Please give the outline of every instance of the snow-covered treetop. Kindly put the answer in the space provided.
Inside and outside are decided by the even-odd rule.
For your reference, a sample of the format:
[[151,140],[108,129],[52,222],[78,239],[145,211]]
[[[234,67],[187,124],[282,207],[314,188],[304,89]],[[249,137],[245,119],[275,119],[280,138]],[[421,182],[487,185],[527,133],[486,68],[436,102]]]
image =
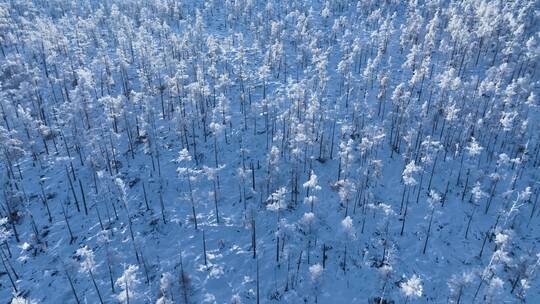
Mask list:
[[416,180],[413,176],[413,174],[420,171],[421,167],[416,165],[414,160],[412,160],[406,165],[404,170],[402,174],[402,179],[405,185],[409,186],[413,186],[417,184]]
[[271,203],[266,206],[267,209],[273,211],[278,211],[286,208],[285,197],[286,192],[287,194],[287,188],[284,186],[278,189],[269,196],[268,199]]
[[407,297],[414,298],[421,297],[423,293],[423,288],[421,279],[415,274],[414,275],[404,282],[400,284],[401,290],[405,295]]
[[310,277],[312,281],[317,281],[321,276],[323,272],[323,266],[318,263],[313,265],[312,265],[309,267]]
[[478,155],[482,152],[483,148],[483,147],[479,145],[480,144],[476,141],[475,137],[471,137],[471,138],[467,147],[466,148],[467,152],[468,151],[469,156],[474,157]]
[[81,260],[80,264],[80,268],[81,272],[89,272],[94,271],[96,266],[95,263],[94,256],[94,252],[87,246],[85,246],[78,249],[77,248],[76,254]]

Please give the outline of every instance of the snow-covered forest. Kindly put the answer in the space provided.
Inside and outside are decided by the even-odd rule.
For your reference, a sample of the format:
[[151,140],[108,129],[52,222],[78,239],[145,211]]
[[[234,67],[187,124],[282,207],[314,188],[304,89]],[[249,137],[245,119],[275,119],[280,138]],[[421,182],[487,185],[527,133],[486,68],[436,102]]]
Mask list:
[[540,303],[540,3],[536,0],[509,1],[497,0],[317,0],[311,1],[289,0],[91,0],[3,0],[0,9],[0,303],[237,303]]

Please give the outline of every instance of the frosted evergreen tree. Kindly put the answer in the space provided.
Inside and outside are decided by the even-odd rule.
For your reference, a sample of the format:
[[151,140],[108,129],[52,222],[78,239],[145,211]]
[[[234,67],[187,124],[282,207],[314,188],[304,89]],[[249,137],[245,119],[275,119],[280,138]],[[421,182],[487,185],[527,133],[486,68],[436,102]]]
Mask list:
[[411,299],[420,298],[423,294],[423,288],[421,279],[416,275],[413,275],[408,279],[400,284],[401,291],[405,296],[406,297],[405,302],[406,303]]
[[138,277],[138,271],[139,267],[135,265],[128,265],[124,266],[124,270],[121,276],[115,281],[115,285],[121,290],[116,296],[117,300],[123,303],[130,303],[130,301],[135,301],[141,297],[140,288],[139,290],[140,281]]

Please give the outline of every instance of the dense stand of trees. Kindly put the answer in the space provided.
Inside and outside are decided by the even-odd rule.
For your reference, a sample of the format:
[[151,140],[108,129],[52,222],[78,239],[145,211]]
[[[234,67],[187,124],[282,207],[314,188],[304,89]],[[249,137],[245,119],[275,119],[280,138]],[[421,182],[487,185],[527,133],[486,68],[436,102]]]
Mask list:
[[[0,218],[1,298],[13,298],[12,303],[31,301],[162,303],[304,301],[317,303],[339,283],[352,293],[360,287],[372,303],[427,301],[461,303],[468,301],[490,302],[539,300],[537,271],[540,266],[538,243],[540,201],[539,68],[540,45],[538,3],[534,1],[266,1],[13,1],[0,2]],[[206,280],[234,276],[220,291]],[[44,290],[60,287],[67,291],[54,295]],[[430,265],[413,261],[420,254]],[[445,262],[445,273],[432,271]],[[375,283],[359,287],[367,277]]]

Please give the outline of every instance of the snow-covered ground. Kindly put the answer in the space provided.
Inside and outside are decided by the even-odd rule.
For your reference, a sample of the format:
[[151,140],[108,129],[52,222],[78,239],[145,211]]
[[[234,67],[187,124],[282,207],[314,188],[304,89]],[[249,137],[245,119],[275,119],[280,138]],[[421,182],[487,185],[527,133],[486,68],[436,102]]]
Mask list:
[[305,1],[115,1],[13,1],[0,1],[0,190],[0,303],[512,303],[540,303],[540,218],[539,5],[537,1]]

